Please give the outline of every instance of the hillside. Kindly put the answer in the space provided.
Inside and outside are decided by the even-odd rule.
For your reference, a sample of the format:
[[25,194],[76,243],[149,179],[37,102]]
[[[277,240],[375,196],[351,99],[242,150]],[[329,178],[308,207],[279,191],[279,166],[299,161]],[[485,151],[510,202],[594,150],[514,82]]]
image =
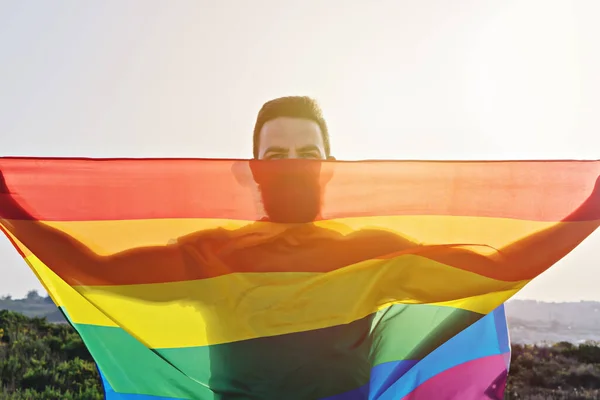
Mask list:
[[561,342],[582,343],[589,341],[600,342],[600,302],[547,303],[534,301],[513,300],[507,303],[506,307],[512,343],[538,344],[543,342],[554,343]]
[[62,313],[57,308],[49,296],[41,296],[35,291],[30,291],[26,297],[21,299],[13,299],[9,296],[0,297],[0,310],[7,310],[16,312],[24,315],[28,317],[44,317],[48,322],[67,323]]

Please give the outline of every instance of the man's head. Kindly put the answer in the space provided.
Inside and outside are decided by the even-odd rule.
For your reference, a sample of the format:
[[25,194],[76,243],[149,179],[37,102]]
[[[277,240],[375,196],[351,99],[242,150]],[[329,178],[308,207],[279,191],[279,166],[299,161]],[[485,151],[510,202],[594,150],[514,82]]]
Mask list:
[[[265,103],[258,114],[254,132],[254,158],[256,162],[251,163],[252,173],[261,193],[262,203],[268,218],[272,222],[295,223],[304,223],[313,221],[318,217],[321,208],[323,177],[319,160],[334,159],[330,155],[329,133],[321,110],[316,101],[308,97],[295,96],[279,98]],[[271,160],[278,164],[263,163],[263,160]]]
[[292,96],[279,98],[266,102],[262,107],[258,114],[254,130],[254,158],[264,160],[289,159],[330,159],[330,146],[328,129],[320,108],[315,100],[304,96]]

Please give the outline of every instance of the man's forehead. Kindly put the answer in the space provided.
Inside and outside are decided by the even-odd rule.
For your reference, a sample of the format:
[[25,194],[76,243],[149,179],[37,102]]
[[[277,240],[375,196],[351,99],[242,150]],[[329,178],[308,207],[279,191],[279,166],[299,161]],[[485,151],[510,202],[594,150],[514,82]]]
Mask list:
[[308,119],[282,117],[268,121],[264,124],[261,130],[261,142],[265,144],[268,142],[272,145],[294,145],[315,144],[322,145],[322,135],[319,125],[314,121]]

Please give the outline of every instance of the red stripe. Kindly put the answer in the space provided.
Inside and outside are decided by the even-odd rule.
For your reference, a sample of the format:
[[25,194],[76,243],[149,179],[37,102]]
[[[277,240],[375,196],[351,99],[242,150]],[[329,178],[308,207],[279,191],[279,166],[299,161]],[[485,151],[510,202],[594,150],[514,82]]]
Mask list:
[[[375,161],[321,163],[321,178],[328,176],[322,219],[382,215],[450,215],[500,217],[544,221],[561,221],[588,197],[600,172],[600,161],[550,161],[461,162],[403,161]],[[67,159],[0,158],[0,170],[4,173],[8,186],[34,218],[47,221],[144,219],[163,218],[210,218],[259,220],[263,217],[253,193],[257,189],[249,171],[250,160],[167,159],[113,159],[109,160]],[[7,211],[6,195],[0,195],[0,208],[5,218],[19,219],[19,215]],[[580,216],[579,220],[600,219],[600,206]],[[269,162],[274,173],[280,168],[281,162]]]

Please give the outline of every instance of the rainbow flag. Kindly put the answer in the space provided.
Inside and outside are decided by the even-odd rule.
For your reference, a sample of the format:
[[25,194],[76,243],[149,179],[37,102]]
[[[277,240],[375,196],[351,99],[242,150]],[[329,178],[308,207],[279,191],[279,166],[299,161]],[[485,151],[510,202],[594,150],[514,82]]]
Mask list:
[[108,399],[136,400],[157,399],[501,399],[511,356],[503,303],[577,246],[600,225],[600,161],[441,162],[395,161],[260,161],[212,159],[78,159],[0,158],[0,226],[85,342],[98,366]]

